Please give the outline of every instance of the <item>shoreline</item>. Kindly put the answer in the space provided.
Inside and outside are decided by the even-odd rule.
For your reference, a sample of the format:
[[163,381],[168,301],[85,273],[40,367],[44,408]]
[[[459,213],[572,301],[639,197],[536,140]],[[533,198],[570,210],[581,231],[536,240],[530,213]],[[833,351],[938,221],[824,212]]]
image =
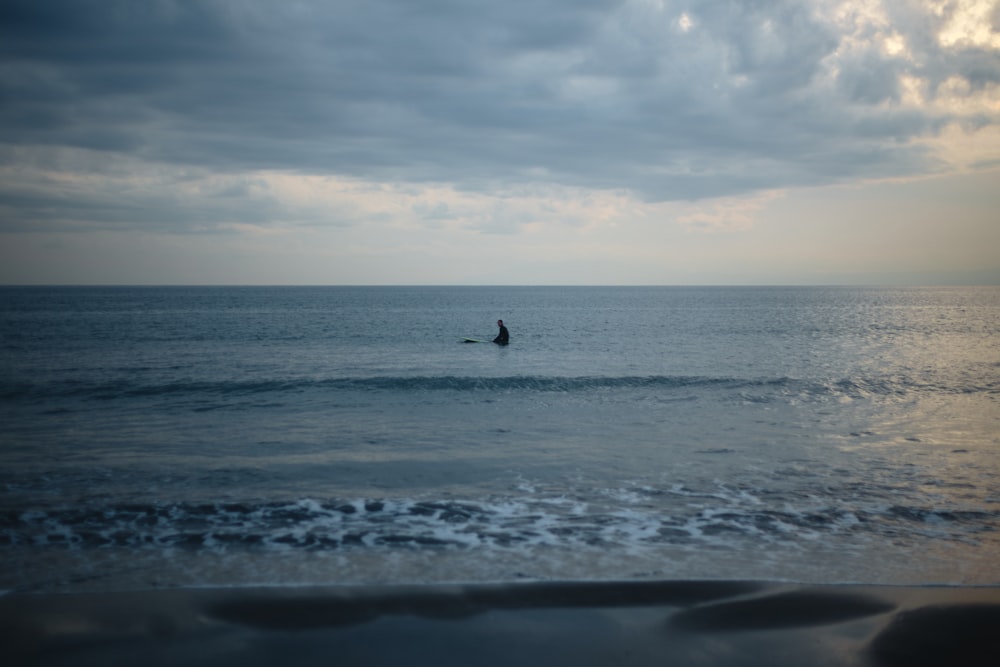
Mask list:
[[0,654],[14,658],[13,664],[50,665],[127,664],[242,665],[385,665],[404,664],[465,665],[558,664],[589,665],[849,665],[884,667],[950,664],[993,665],[1000,650],[1000,586],[809,584],[728,580],[666,581],[535,582],[506,584],[193,588],[100,593],[39,594],[10,592],[0,596]]

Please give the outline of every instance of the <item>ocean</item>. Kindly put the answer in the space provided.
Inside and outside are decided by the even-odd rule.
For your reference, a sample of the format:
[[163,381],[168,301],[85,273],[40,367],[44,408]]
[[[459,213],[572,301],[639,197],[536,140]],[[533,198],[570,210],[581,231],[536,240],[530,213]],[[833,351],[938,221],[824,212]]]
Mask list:
[[[1000,584],[1000,288],[690,287],[5,287],[0,296],[0,589],[25,592],[75,592],[211,586],[711,579],[884,584]],[[464,337],[492,340],[498,318],[510,329],[510,346],[461,342]]]

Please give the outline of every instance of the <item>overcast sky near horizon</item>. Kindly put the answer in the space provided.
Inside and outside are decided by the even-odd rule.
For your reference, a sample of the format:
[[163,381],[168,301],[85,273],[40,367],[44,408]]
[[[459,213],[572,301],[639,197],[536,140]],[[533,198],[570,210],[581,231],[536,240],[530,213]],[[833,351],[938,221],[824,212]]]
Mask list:
[[0,284],[715,284],[1000,283],[1000,2],[972,0],[513,0],[482,2],[475,0],[147,0],[5,0],[0,6]]

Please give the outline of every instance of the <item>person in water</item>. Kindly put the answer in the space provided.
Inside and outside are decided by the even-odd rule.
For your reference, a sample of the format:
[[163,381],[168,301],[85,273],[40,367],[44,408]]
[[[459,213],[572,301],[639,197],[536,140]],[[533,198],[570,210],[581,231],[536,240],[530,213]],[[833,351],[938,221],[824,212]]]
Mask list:
[[498,320],[497,323],[499,327],[499,335],[491,342],[501,345],[507,345],[509,342],[509,333],[507,329],[504,325],[502,320]]

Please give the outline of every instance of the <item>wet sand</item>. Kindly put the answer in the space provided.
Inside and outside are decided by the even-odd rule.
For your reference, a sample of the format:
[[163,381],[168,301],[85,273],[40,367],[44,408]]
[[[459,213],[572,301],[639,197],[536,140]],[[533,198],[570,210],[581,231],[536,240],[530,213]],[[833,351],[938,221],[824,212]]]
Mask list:
[[540,583],[451,586],[190,589],[115,593],[52,595],[12,594],[0,597],[0,653],[10,665],[258,665],[433,665],[437,667],[511,665],[733,665],[750,666],[853,665],[875,667],[942,665],[995,665],[1000,655],[1000,587],[821,586],[731,581],[668,581],[658,582]]

